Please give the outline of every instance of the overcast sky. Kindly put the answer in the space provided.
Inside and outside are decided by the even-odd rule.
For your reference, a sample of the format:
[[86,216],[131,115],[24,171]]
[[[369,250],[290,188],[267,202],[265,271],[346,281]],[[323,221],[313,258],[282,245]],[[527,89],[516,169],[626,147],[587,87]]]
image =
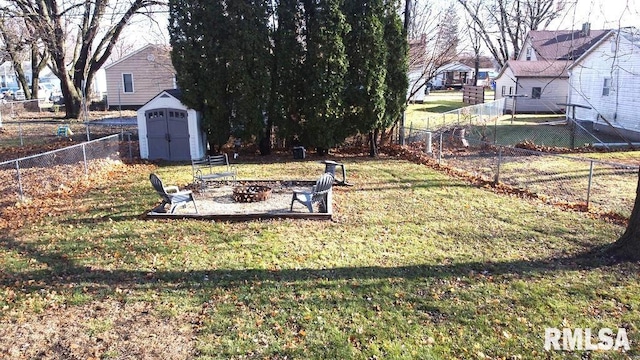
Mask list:
[[[555,21],[547,28],[548,30],[561,29],[565,30],[581,28],[583,23],[589,22],[592,29],[610,29],[628,26],[640,27],[640,0],[556,0],[565,2],[567,7],[565,15]],[[166,27],[168,23],[168,13],[162,12],[156,15],[157,23],[152,24],[147,20],[142,19],[126,32],[124,41],[135,44],[134,47],[141,47],[149,43],[169,43]],[[445,7],[451,4],[455,0],[415,0],[430,2]]]
[[610,29],[629,26],[640,27],[640,1],[636,0],[565,0],[568,8],[567,14],[553,23],[548,29],[580,29],[583,23],[589,22],[592,29]]

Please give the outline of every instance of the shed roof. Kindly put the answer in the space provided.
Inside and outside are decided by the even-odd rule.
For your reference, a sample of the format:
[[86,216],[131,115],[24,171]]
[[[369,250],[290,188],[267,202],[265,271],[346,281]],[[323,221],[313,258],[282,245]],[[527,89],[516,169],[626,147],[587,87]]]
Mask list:
[[165,93],[181,102],[182,102],[182,91],[179,89],[166,89],[159,92],[159,93],[144,104],[140,107],[142,108],[144,107],[151,102],[160,97]]

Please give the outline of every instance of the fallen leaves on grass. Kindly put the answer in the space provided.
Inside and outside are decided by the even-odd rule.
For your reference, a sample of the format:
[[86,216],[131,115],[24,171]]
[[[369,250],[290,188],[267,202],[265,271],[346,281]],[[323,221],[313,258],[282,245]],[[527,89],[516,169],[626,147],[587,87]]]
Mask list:
[[445,173],[452,177],[462,179],[480,187],[492,190],[496,193],[506,195],[538,200],[551,205],[557,206],[566,210],[589,213],[592,217],[596,217],[615,224],[626,226],[629,219],[616,213],[608,212],[600,212],[588,207],[583,203],[573,203],[553,201],[547,197],[528,190],[512,186],[502,183],[497,183],[483,179],[481,176],[445,165],[439,163],[430,156],[425,154],[421,149],[415,149],[408,147],[403,147],[396,145],[393,145],[382,148],[389,155],[394,156],[411,162],[428,166],[434,169]]
[[[31,199],[12,204],[5,202],[0,209],[0,229],[17,229],[46,217],[71,212],[75,212],[79,210],[74,200],[78,199],[80,195],[94,189],[112,186],[130,173],[151,172],[155,166],[146,164],[139,164],[127,165],[118,161],[102,160],[91,161],[89,172],[91,175],[87,178],[83,177],[84,168],[77,166],[70,167],[64,166],[57,166],[49,168],[39,168],[37,172],[22,180],[26,182],[24,186],[34,190]],[[59,183],[57,187],[45,185]],[[74,178],[81,179],[74,181],[67,181]]]
[[108,300],[77,306],[72,306],[45,310],[42,314],[24,316],[15,323],[0,323],[0,357],[7,356],[12,359],[74,359],[107,358],[122,359],[126,358],[147,359],[189,359],[195,355],[194,332],[191,326],[185,325],[193,322],[188,318],[175,318],[161,317],[156,314],[152,304],[144,302],[121,302],[113,300]]

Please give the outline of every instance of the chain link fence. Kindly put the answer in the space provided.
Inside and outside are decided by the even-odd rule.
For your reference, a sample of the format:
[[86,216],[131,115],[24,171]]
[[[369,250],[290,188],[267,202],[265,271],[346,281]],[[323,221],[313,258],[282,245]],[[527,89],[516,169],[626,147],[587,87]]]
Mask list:
[[0,202],[2,206],[6,204],[31,198],[39,198],[60,191],[65,191],[73,187],[73,184],[84,179],[91,173],[96,172],[107,163],[120,160],[120,144],[119,135],[116,134],[80,144],[36,155],[9,161],[0,162]]
[[436,115],[430,114],[422,116],[415,116],[409,124],[405,124],[404,134],[408,143],[424,140],[425,132],[435,133],[459,130],[462,137],[492,143],[498,145],[513,146],[524,143],[530,147],[545,148],[567,148],[572,149],[584,147],[595,147],[608,148],[610,144],[625,144],[629,141],[618,134],[601,131],[590,122],[568,120],[564,114],[512,114],[504,115],[505,107],[505,98],[495,101],[462,108]]
[[44,107],[44,101],[36,99],[32,100],[14,101],[6,101],[6,99],[0,99],[0,126],[2,125],[2,121],[9,121],[13,119],[18,118],[26,113],[32,113],[34,112],[39,113],[44,111],[48,111],[49,109]]
[[503,117],[501,104],[497,102],[492,107],[491,103],[461,109],[444,115],[441,122],[435,123],[431,120],[425,129],[410,128],[405,130],[405,139],[407,145],[431,155],[440,163],[465,172],[489,182],[500,183],[531,192],[552,203],[578,204],[603,213],[609,213],[629,217],[633,208],[639,169],[637,163],[617,163],[579,157],[576,153],[557,154],[581,142],[601,142],[602,138],[595,139],[586,127],[576,123],[574,127],[564,124],[538,126],[521,131],[502,129],[498,122],[505,121],[511,126],[511,119]]

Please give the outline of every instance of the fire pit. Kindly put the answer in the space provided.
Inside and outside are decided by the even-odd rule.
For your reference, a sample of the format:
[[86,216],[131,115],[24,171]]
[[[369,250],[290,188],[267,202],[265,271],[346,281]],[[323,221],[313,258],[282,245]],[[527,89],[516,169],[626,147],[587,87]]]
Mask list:
[[258,185],[249,185],[247,186],[243,186],[237,187],[233,189],[233,200],[236,202],[246,203],[253,202],[265,201],[270,197],[272,189],[270,187]]

